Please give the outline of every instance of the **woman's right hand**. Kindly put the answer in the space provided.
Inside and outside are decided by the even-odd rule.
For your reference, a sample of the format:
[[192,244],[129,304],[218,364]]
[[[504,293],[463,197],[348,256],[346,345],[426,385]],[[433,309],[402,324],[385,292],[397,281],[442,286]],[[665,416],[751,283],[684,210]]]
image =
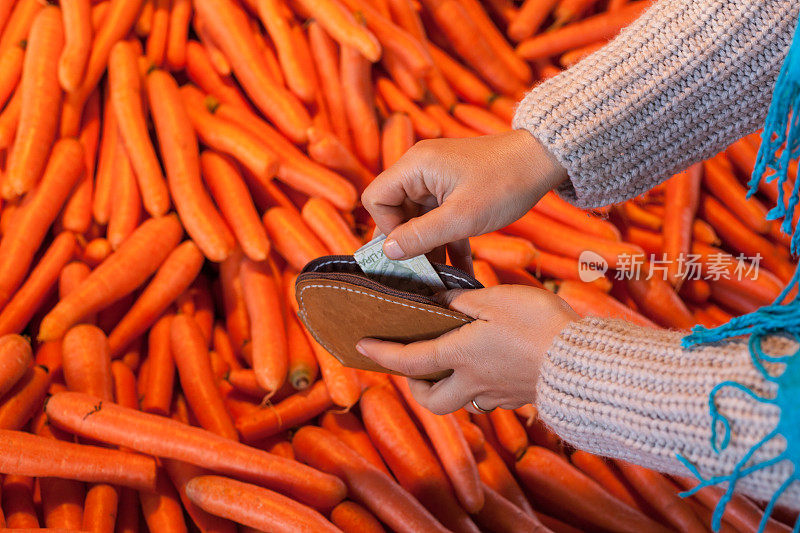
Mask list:
[[471,266],[466,238],[499,229],[521,217],[547,192],[566,179],[566,171],[548,151],[526,130],[517,130],[504,133],[473,138],[424,140],[416,144],[391,167],[378,176],[363,192],[362,201],[381,232],[387,235],[383,252],[391,259],[405,259],[429,252],[446,244],[454,265],[464,268]]

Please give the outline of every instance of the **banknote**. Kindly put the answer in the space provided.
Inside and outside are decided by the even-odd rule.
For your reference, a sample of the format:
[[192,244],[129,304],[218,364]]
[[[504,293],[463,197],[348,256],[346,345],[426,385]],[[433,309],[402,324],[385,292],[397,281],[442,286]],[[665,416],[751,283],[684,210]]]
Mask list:
[[427,258],[423,255],[399,261],[389,259],[384,255],[382,245],[387,236],[380,234],[354,253],[354,257],[365,274],[376,281],[393,288],[410,292],[429,295],[446,290],[445,286]]

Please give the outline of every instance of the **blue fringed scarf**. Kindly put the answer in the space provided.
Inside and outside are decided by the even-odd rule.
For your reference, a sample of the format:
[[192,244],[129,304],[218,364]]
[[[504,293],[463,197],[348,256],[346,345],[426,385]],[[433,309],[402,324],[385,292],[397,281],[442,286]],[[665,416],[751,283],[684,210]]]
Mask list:
[[[791,461],[795,470],[777,490],[765,510],[760,529],[764,530],[768,517],[782,494],[794,483],[800,483],[800,353],[778,357],[764,354],[761,344],[762,338],[769,335],[789,335],[800,342],[800,297],[796,293],[789,301],[789,296],[800,285],[800,268],[798,268],[788,285],[774,303],[749,314],[734,318],[724,325],[711,329],[697,325],[683,341],[684,347],[721,340],[741,335],[750,335],[749,347],[753,364],[766,380],[777,384],[777,392],[774,398],[762,398],[745,386],[737,382],[729,381],[718,384],[710,393],[709,406],[711,417],[711,446],[718,452],[727,447],[731,437],[729,421],[718,410],[715,402],[717,393],[723,388],[734,388],[744,392],[756,401],[773,404],[780,408],[781,415],[775,428],[743,456],[731,474],[705,479],[692,463],[682,456],[678,457],[701,482],[698,486],[683,494],[687,496],[706,486],[728,482],[727,491],[716,507],[713,517],[714,532],[719,530],[723,513],[739,478],[782,461]],[[785,199],[784,185],[787,180],[789,163],[800,156],[800,25],[798,25],[789,51],[778,77],[764,128],[756,165],[749,183],[748,198],[755,193],[761,178],[769,182],[777,180],[779,195],[777,204],[768,214],[768,220],[783,219],[782,230],[791,236],[791,252],[796,255],[800,249],[800,231],[791,225],[800,195],[800,177],[796,178],[791,195]],[[786,450],[777,456],[756,464],[751,464],[752,457],[763,444],[779,436],[785,437]],[[764,363],[778,363],[780,374],[769,373]],[[792,531],[800,533],[800,518]],[[720,425],[723,431],[721,440],[718,435]],[[766,177],[768,168],[775,172]]]

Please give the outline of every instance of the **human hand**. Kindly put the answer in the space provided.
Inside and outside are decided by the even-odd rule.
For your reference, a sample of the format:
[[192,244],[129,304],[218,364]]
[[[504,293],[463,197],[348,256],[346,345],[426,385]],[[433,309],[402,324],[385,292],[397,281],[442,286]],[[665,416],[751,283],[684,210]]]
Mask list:
[[387,238],[384,244],[384,254],[391,259],[405,259],[429,252],[447,244],[451,260],[455,266],[471,271],[470,252],[466,238],[499,229],[521,217],[547,192],[566,178],[566,171],[528,131],[518,130],[487,136],[459,139],[435,139],[418,142],[391,167],[378,176],[362,194],[362,202],[375,221],[378,228]]
[[579,317],[561,298],[548,291],[525,286],[504,285],[475,290],[452,290],[442,294],[449,307],[477,319],[472,322],[432,340],[403,344],[373,339],[361,339],[357,345],[359,352],[386,368],[408,375],[423,375],[453,368],[453,374],[435,383],[409,378],[411,392],[420,404],[437,414],[445,414],[464,407],[473,412],[472,399],[481,409],[490,410],[497,407],[511,409],[533,402],[541,364],[554,338],[572,321]]

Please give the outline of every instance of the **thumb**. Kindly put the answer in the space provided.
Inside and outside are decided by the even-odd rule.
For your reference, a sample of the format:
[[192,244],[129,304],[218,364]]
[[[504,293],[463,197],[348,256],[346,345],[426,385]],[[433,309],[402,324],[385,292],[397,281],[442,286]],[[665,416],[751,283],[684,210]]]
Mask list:
[[414,218],[398,226],[390,232],[384,244],[384,252],[387,257],[394,260],[406,259],[427,253],[440,246],[469,237],[469,231],[468,224],[463,211],[459,207],[460,203],[449,197],[443,204],[420,216]]

